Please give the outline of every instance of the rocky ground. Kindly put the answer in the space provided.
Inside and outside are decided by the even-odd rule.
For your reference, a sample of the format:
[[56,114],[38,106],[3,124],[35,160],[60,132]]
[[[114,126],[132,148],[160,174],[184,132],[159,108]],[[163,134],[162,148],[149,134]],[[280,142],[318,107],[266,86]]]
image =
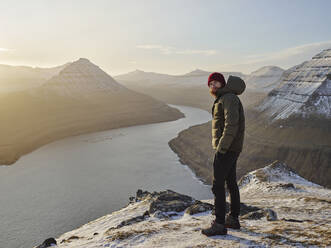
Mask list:
[[49,238],[40,248],[56,243],[58,248],[71,247],[157,247],[291,247],[326,247],[331,246],[331,191],[327,189],[303,179],[287,166],[277,161],[270,165],[247,174],[239,181],[241,196],[241,230],[228,229],[228,234],[224,236],[207,237],[201,234],[201,229],[209,225],[214,218],[212,212],[213,200],[198,201],[192,198],[169,190],[151,193],[138,190],[136,196],[130,198],[130,203],[125,208],[86,224],[79,228],[64,234],[55,239]]

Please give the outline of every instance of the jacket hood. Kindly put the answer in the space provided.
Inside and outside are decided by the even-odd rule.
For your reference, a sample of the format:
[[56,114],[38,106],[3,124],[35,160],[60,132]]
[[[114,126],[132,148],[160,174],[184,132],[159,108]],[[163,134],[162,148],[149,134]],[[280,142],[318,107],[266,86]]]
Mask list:
[[232,93],[238,95],[242,94],[244,91],[246,87],[244,80],[239,77],[230,75],[225,86],[224,87],[219,89],[217,93],[217,95],[222,95],[226,93]]

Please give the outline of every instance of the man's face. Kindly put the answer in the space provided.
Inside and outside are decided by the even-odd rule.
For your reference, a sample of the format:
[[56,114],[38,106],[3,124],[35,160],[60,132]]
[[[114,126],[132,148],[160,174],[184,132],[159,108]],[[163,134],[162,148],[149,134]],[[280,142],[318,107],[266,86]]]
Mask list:
[[216,80],[212,81],[211,81],[209,85],[209,89],[210,93],[212,96],[216,97],[216,93],[219,88],[221,88],[222,85],[221,84],[219,81],[214,81]]

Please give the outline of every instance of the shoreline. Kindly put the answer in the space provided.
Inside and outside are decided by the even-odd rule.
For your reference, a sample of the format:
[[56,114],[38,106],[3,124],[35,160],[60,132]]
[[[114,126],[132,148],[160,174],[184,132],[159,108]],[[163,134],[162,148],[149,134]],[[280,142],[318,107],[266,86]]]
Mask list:
[[[207,147],[202,140],[195,139],[190,133],[191,128],[202,129],[206,124],[210,123],[210,121],[199,125],[192,126],[187,129],[181,131],[178,136],[169,141],[168,144],[172,151],[177,154],[178,157],[181,164],[188,167],[193,172],[195,176],[205,184],[212,185],[212,181],[213,177],[212,172],[212,162],[214,152],[210,144],[210,149],[203,149]],[[189,149],[186,148],[189,147]]]
[[[3,226],[1,247],[12,247],[4,242],[16,236],[18,241],[24,241],[37,240],[41,237],[57,236],[74,228],[66,228],[67,223],[76,227],[119,209],[127,204],[127,198],[138,188],[144,188],[149,191],[160,190],[167,188],[201,199],[210,198],[209,194],[210,190],[208,186],[202,184],[188,167],[181,166],[177,155],[168,147],[168,142],[181,131],[193,125],[208,121],[210,114],[191,107],[177,107],[187,117],[174,121],[143,125],[107,131],[79,137],[70,137],[45,146],[20,160],[13,166],[7,166],[3,170],[2,190],[4,203],[3,223],[8,222],[8,227]],[[17,236],[16,231],[31,226],[32,230],[25,235]],[[17,220],[21,220],[21,227],[10,226]],[[25,204],[12,209],[19,202],[25,202]],[[52,209],[52,218],[48,212],[50,208]],[[83,207],[80,212],[74,210],[78,208]],[[122,156],[127,152],[132,156]],[[121,180],[125,178],[133,178],[133,180]],[[13,192],[9,192],[8,188],[14,188]],[[27,219],[26,215],[35,217]],[[51,200],[48,192],[52,192]],[[52,230],[61,230],[56,233]],[[30,197],[33,191],[33,199]],[[12,246],[15,247],[15,241]]]
[[[149,116],[137,116],[137,119],[133,118],[129,119],[126,116],[122,117],[116,117],[109,115],[108,119],[106,115],[98,116],[94,119],[85,120],[79,123],[75,120],[70,121],[62,126],[55,126],[51,132],[38,133],[27,135],[31,138],[27,142],[24,137],[14,145],[6,144],[4,145],[0,144],[3,149],[0,149],[0,166],[12,166],[23,156],[36,150],[43,146],[59,140],[80,135],[93,133],[95,132],[111,130],[120,128],[151,124],[174,121],[185,117],[183,113],[173,107],[166,105],[165,111],[171,111],[171,116],[165,116],[161,114],[156,114]],[[109,121],[111,117],[113,120]]]

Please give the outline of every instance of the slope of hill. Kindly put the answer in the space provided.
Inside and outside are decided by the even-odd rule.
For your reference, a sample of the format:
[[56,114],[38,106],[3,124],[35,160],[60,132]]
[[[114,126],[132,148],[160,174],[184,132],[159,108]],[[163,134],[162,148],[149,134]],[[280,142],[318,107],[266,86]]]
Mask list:
[[247,86],[247,89],[254,91],[268,93],[273,89],[278,86],[279,82],[280,84],[280,79],[284,71],[282,68],[274,66],[265,66],[255,71],[248,75],[244,78]]
[[331,81],[328,76],[331,72],[331,49],[327,49],[315,56],[311,60],[301,64],[287,74],[280,86],[271,91],[261,104],[255,109],[251,111],[252,118],[248,119],[247,138],[246,151],[248,152],[244,155],[247,159],[246,162],[248,163],[255,159],[266,162],[267,157],[270,159],[280,159],[286,162],[306,178],[312,181],[331,188],[331,180],[329,176],[331,172],[331,94],[330,88],[331,86]]
[[[198,69],[185,74],[179,75],[173,75],[163,74],[151,72],[146,72],[139,70],[120,75],[113,77],[121,83],[129,87],[148,87],[153,86],[174,87],[178,88],[183,87],[205,87],[207,80],[208,76],[211,72],[206,71]],[[239,77],[244,77],[245,75],[239,72],[223,72],[224,77],[226,78],[230,75],[241,76]]]
[[[182,75],[171,75],[148,72],[145,72],[137,70],[136,71],[121,75],[115,77],[120,83],[133,90],[152,96],[166,103],[190,106],[199,108],[210,111],[211,105],[213,101],[209,93],[209,90],[206,83],[210,72],[198,69]],[[231,74],[242,77],[244,77],[244,74],[237,72],[225,72],[223,73],[226,78]]]
[[261,105],[257,109],[274,119],[286,119],[291,116],[296,115],[304,118],[312,115],[314,116],[318,115],[330,119],[331,117],[331,111],[330,107],[331,103],[331,49],[326,49],[312,58],[312,60],[306,62],[297,67],[287,75],[287,77],[282,79],[282,84],[271,92]]
[[140,70],[137,70],[124,74],[116,76],[113,78],[122,84],[127,86],[138,87],[145,87],[154,86],[160,84],[162,84],[170,80],[171,80],[172,76],[170,75],[159,73],[151,72],[147,72]]
[[208,225],[214,218],[211,212],[213,200],[198,201],[188,196],[179,194],[170,190],[150,193],[146,191],[138,190],[136,197],[131,197],[127,207],[86,224],[75,230],[65,233],[56,239],[51,239],[59,248],[94,247],[239,247],[325,247],[331,245],[331,210],[330,206],[331,200],[331,191],[320,186],[303,179],[285,165],[278,161],[266,167],[252,172],[241,179],[241,211],[240,216],[241,230],[228,229],[228,234],[223,236],[207,237],[201,234],[201,229]]
[[[213,100],[210,96],[206,83],[210,72],[199,69],[198,69],[182,75],[171,75],[148,72],[138,70],[125,74],[114,77],[124,85],[131,89],[150,95],[162,101],[172,104],[186,105],[201,108],[205,110],[210,111]],[[231,75],[238,76],[244,79],[247,85],[247,88],[244,95],[240,96],[244,104],[244,106],[248,108],[258,103],[274,88],[279,84],[284,70],[275,66],[265,66],[248,75],[238,72],[222,72],[226,79]]]
[[[311,60],[289,69],[281,76],[284,80],[279,87],[270,92],[268,96],[255,108],[246,108],[246,127],[244,147],[238,161],[238,175],[241,176],[250,171],[259,168],[265,164],[275,160],[280,160],[285,162],[303,176],[309,180],[327,187],[331,187],[331,181],[330,177],[331,171],[331,120],[329,116],[331,106],[330,95],[330,49],[322,52]],[[180,133],[178,137],[170,142],[172,149],[178,153],[182,162],[192,167],[199,176],[210,182],[211,178],[210,172],[213,152],[211,148],[211,122],[192,127]]]
[[56,75],[42,85],[41,90],[45,92],[52,92],[61,95],[71,97],[93,96],[93,94],[97,92],[101,92],[107,94],[117,94],[124,91],[127,91],[128,89],[118,83],[109,75],[102,70],[96,65],[92,64],[89,60],[84,58],[80,58],[79,60],[74,62],[66,67],[57,75]]
[[69,136],[128,126],[174,120],[183,117],[182,113],[149,96],[132,91],[121,85],[97,66],[85,59],[81,59],[68,65],[57,75],[50,79],[40,87],[28,90],[0,95],[0,121],[1,125],[0,132],[1,139],[0,144],[0,164],[12,164],[22,155],[32,151],[37,148],[52,141]]
[[10,92],[23,90],[39,86],[52,77],[57,74],[69,64],[69,63],[63,65],[51,68],[42,68],[34,67],[36,68],[25,66],[18,66],[0,65],[0,93]]

